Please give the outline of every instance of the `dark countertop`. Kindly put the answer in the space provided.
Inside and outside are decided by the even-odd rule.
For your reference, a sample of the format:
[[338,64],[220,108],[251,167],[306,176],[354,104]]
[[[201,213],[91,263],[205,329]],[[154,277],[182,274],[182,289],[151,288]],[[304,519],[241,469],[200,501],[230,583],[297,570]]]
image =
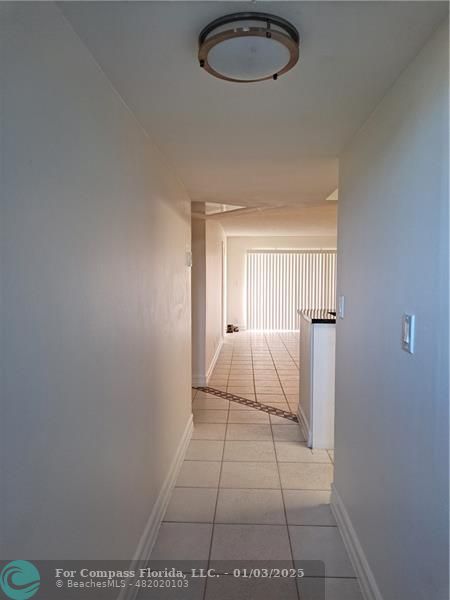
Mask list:
[[326,309],[307,309],[305,310],[297,310],[297,313],[313,324],[321,323],[324,324],[331,324],[336,323],[336,312]]

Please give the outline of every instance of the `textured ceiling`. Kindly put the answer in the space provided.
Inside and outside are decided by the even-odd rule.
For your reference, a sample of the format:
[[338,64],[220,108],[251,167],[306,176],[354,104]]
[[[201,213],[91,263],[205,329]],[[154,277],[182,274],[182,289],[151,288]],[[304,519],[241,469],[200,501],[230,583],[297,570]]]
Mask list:
[[[403,69],[419,50],[447,12],[446,2],[169,2],[62,2],[60,7],[132,111],[177,171],[193,200],[257,206],[321,203],[337,187],[338,169],[337,158],[344,147]],[[196,58],[198,32],[213,18],[239,10],[258,10],[275,13],[292,21],[299,30],[302,38],[300,61],[294,70],[278,80],[254,84],[234,84],[215,79],[199,68]]]

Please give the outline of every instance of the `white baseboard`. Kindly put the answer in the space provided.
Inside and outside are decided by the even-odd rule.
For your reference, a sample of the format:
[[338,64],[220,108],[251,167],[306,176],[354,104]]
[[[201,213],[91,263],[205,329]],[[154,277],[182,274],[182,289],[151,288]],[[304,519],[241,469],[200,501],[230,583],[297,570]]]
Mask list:
[[223,344],[224,343],[223,338],[221,338],[215,352],[208,369],[206,375],[206,385],[208,385],[209,380],[213,372],[215,366],[220,354]]
[[383,600],[381,593],[362,547],[341,497],[333,484],[332,487],[331,504],[331,508],[344,542],[346,548],[360,584],[364,600]]
[[[191,439],[193,428],[193,420],[191,415],[186,426],[174,457],[161,490],[150,514],[129,569],[136,570],[138,562],[140,563],[139,567],[143,566],[142,562],[147,562],[150,558],[151,553],[159,531],[160,525],[165,513],[174,486],[186,454],[187,448]],[[135,600],[140,588],[131,585],[130,587],[122,588],[118,596],[118,600]]]
[[300,403],[298,406],[297,413],[298,421],[300,428],[302,434],[306,441],[308,447],[311,447],[311,443],[309,427],[308,426],[307,421],[301,408]]
[[206,376],[197,375],[193,375],[192,378],[192,386],[195,387],[203,387],[207,386],[207,380]]
[[213,357],[209,366],[205,374],[193,374],[192,379],[192,387],[202,387],[207,386],[210,378],[213,372],[215,366],[218,359],[224,342],[223,337],[219,342]]

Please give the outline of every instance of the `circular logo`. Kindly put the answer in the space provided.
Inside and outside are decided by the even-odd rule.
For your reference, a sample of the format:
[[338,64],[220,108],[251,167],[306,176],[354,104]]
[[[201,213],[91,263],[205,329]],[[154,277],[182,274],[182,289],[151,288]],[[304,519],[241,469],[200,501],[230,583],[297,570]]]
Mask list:
[[38,590],[40,586],[40,574],[36,567],[30,562],[22,560],[17,560],[8,563],[2,570],[0,574],[0,587],[6,596],[12,600],[25,600],[32,597]]

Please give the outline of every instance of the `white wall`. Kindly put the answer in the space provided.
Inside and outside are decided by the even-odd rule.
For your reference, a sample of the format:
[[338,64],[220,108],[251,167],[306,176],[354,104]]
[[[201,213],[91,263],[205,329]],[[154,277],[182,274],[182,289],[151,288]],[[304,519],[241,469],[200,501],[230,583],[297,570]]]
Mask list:
[[8,5],[2,12],[1,85],[2,126],[1,171],[1,439],[2,448],[1,503],[2,556],[34,558],[132,558],[190,416],[190,274],[185,265],[185,249],[190,243],[190,208],[186,194],[56,7],[46,2]]
[[227,322],[237,325],[241,328],[246,328],[246,254],[248,250],[255,249],[315,249],[319,248],[328,249],[336,248],[336,237],[330,236],[317,237],[313,236],[237,236],[235,237],[227,237]]
[[[336,403],[336,456],[335,485],[364,551],[384,600],[448,600],[448,207],[448,28],[441,28],[401,76],[348,147],[340,162],[338,247],[338,293],[346,295],[346,316],[337,325]],[[404,312],[416,314],[416,350],[414,355],[406,354],[400,347],[401,317]]]
[[[222,271],[223,249],[225,242],[224,232],[220,224],[200,217],[192,218],[192,243],[193,257],[192,280],[192,377],[194,385],[205,385],[214,365],[215,360],[223,340],[223,318],[222,313],[223,291]],[[193,208],[197,213],[201,212],[201,203],[195,203]]]
[[[206,350],[205,346],[206,332],[206,223],[204,218],[193,217],[191,222],[192,244],[192,315],[192,381],[193,385],[205,385],[206,361],[205,354]],[[192,211],[199,209],[194,207],[199,203],[193,203]]]
[[223,317],[222,313],[223,293],[222,269],[226,266],[222,266],[223,258],[223,250],[226,239],[221,225],[213,221],[206,221],[206,333],[205,353],[206,365],[206,374],[211,375],[213,362],[223,340]]

